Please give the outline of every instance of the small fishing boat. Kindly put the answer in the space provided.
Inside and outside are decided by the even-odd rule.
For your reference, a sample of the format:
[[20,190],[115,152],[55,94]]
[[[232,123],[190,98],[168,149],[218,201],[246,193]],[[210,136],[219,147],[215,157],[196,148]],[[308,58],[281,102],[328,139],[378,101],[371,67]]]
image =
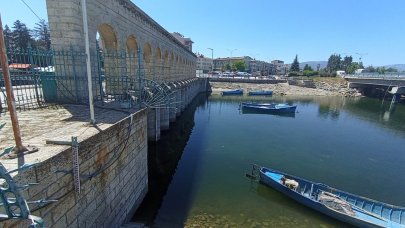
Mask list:
[[254,176],[254,170],[259,170],[260,182],[271,187],[295,200],[300,203],[324,214],[344,222],[360,227],[386,227],[405,228],[405,207],[400,207],[380,202],[333,188],[321,183],[314,182],[265,167],[260,167],[255,165],[250,176]]
[[222,94],[223,96],[228,95],[243,95],[243,89],[235,89],[237,90],[222,91]]
[[273,103],[262,103],[246,102],[242,102],[241,105],[242,110],[253,110],[272,113],[295,113],[295,111],[297,107],[296,105],[290,105],[286,103],[279,103],[281,104]]
[[267,110],[259,109],[249,109],[243,108],[245,109],[241,109],[241,114],[252,114],[269,115],[273,115],[283,117],[290,117],[295,118],[295,112],[272,112]]
[[250,96],[271,96],[273,92],[270,90],[259,90],[257,91],[249,91],[248,94]]

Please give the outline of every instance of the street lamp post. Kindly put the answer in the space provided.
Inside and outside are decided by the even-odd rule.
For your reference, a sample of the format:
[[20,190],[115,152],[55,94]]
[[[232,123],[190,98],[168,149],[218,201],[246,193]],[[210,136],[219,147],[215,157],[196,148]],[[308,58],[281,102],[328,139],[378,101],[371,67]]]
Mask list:
[[211,50],[212,57],[212,61],[211,70],[213,73],[214,69],[214,60],[213,56],[214,50],[213,48],[206,48],[210,50]]

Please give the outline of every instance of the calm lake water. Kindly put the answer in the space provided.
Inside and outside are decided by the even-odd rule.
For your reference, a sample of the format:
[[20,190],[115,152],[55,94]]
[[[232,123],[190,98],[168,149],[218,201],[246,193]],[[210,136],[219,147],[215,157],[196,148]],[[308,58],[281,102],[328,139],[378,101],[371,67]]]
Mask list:
[[198,225],[205,227],[347,227],[348,225],[336,221],[303,206],[276,191],[245,177],[245,173],[250,172],[252,163],[263,165],[311,180],[324,183],[336,188],[396,205],[405,206],[405,115],[405,104],[399,104],[389,112],[389,101],[383,104],[381,100],[366,98],[353,99],[320,97],[312,98],[259,98],[267,101],[284,102],[298,105],[296,114],[292,116],[281,116],[265,114],[244,114],[239,109],[239,102],[251,99],[247,97],[228,97],[211,96],[199,97],[169,131],[165,133],[159,143],[149,145],[150,192],[135,216],[134,220],[143,222],[154,227],[178,227]]

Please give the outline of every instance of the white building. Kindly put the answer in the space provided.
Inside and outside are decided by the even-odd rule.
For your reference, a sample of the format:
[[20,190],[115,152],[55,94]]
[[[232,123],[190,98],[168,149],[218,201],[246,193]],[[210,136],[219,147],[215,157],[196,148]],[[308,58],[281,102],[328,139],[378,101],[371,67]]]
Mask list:
[[213,68],[213,59],[209,58],[207,58],[203,55],[201,55],[197,54],[197,64],[196,69],[203,72],[204,73],[206,73],[212,70]]

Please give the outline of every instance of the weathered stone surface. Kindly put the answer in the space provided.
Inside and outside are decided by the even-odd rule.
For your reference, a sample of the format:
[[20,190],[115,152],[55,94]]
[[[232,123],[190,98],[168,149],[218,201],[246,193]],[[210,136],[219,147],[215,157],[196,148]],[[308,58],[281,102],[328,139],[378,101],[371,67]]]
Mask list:
[[[122,224],[130,214],[134,207],[138,207],[147,191],[148,184],[147,177],[147,123],[146,119],[147,112],[145,108],[133,114],[132,118],[126,114],[119,112],[104,111],[109,112],[109,118],[103,118],[103,110],[96,110],[98,121],[97,128],[86,124],[87,120],[83,120],[73,115],[69,115],[65,108],[60,107],[53,109],[41,109],[23,112],[20,114],[25,131],[30,131],[30,141],[40,148],[39,152],[27,155],[23,158],[29,163],[38,163],[34,169],[16,175],[15,179],[25,183],[27,179],[40,184],[22,192],[28,200],[51,199],[59,200],[37,210],[33,214],[42,217],[45,221],[46,227],[94,227],[94,224],[114,224],[113,227]],[[71,148],[67,146],[58,146],[45,144],[45,138],[57,138],[68,141],[70,135],[78,135],[79,143],[79,157],[81,173],[81,192],[78,196],[74,190],[74,185],[71,173],[64,172],[72,169],[72,161]],[[0,161],[9,169],[15,168],[17,164],[17,159],[5,160]],[[74,106],[76,112],[82,113],[88,111],[85,106]],[[0,147],[5,147],[4,144],[12,143],[11,139],[5,136],[5,142],[1,141]],[[0,227],[7,227],[11,224],[22,225],[14,222],[0,223]],[[33,113],[37,117],[34,127],[30,123]],[[142,193],[133,198],[134,193]],[[63,116],[54,113],[66,113]],[[43,133],[42,128],[48,129]],[[44,118],[40,120],[42,112]],[[73,107],[68,106],[72,112]]]

